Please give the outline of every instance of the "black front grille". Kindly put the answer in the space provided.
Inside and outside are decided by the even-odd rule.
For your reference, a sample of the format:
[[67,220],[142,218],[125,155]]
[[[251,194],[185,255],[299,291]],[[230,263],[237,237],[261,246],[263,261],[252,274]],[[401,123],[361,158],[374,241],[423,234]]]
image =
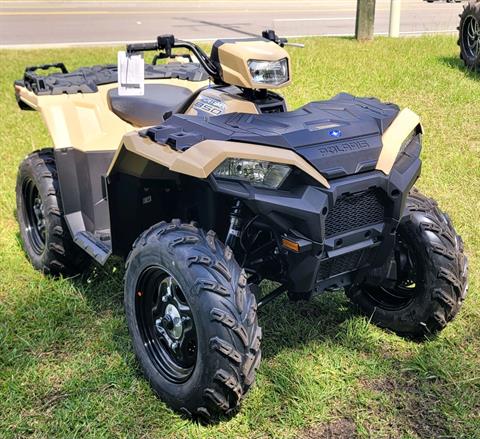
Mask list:
[[318,280],[323,280],[331,277],[336,275],[352,271],[358,268],[358,265],[363,252],[363,250],[358,250],[353,252],[332,258],[326,260],[320,264],[319,272],[317,276]]
[[369,189],[369,190],[352,194],[340,196],[326,217],[325,230],[326,237],[334,236],[348,231],[353,230],[370,225],[380,223],[384,221],[385,213],[385,207],[382,201],[382,195],[380,189]]

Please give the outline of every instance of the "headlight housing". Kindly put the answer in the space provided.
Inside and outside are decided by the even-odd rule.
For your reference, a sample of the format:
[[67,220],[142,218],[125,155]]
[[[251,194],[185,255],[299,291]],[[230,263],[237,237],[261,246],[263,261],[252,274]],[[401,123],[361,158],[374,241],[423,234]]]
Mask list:
[[274,163],[267,161],[245,159],[233,158],[229,158],[225,160],[214,170],[213,175],[216,177],[240,180],[248,182],[254,186],[275,189],[279,188],[291,172],[291,166],[282,164]]
[[258,84],[277,85],[281,85],[289,80],[289,67],[287,58],[285,58],[275,61],[251,60],[248,61],[248,65],[253,82]]
[[416,137],[417,133],[417,129],[415,128],[405,139],[402,143],[398,153],[397,155],[399,156],[404,152],[407,147],[413,140]]

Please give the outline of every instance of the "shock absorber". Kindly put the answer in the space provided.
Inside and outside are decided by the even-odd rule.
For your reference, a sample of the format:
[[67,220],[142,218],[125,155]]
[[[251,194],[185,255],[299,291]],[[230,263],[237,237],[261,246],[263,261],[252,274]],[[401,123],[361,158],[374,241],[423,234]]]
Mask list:
[[242,207],[240,200],[237,200],[234,204],[231,211],[230,216],[230,224],[227,236],[225,241],[225,245],[229,246],[233,250],[241,233],[242,221],[241,213]]

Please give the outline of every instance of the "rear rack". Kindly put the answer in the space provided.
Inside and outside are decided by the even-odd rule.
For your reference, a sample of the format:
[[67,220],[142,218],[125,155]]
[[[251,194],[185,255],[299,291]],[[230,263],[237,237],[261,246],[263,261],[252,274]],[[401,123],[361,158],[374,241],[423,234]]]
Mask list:
[[[86,93],[94,93],[98,91],[98,86],[117,82],[117,65],[113,64],[90,66],[92,67],[82,67],[69,73],[63,62],[26,67],[23,78],[24,79],[15,81],[15,85],[24,87],[31,91],[37,95],[52,95]],[[149,64],[145,64],[145,79],[169,79],[173,78],[191,81],[203,81],[208,79],[208,75],[198,63],[190,63],[170,62],[172,63],[157,65]],[[36,70],[47,70],[51,68],[58,68],[62,72],[57,72],[46,75],[38,74]]]

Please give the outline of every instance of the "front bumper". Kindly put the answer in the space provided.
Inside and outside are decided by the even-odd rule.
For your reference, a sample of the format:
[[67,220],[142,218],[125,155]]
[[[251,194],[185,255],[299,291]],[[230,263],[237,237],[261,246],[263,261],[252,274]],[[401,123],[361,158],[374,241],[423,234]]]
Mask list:
[[330,188],[308,185],[298,186],[289,191],[259,189],[246,184],[227,180],[210,180],[214,190],[241,199],[253,212],[268,220],[280,235],[309,240],[312,244],[307,252],[297,253],[285,250],[288,268],[288,286],[291,293],[342,287],[352,284],[361,273],[383,265],[394,246],[396,229],[401,219],[409,191],[419,176],[421,167],[419,139],[415,139],[398,159],[390,174],[386,175],[380,171],[372,171],[330,180]]

